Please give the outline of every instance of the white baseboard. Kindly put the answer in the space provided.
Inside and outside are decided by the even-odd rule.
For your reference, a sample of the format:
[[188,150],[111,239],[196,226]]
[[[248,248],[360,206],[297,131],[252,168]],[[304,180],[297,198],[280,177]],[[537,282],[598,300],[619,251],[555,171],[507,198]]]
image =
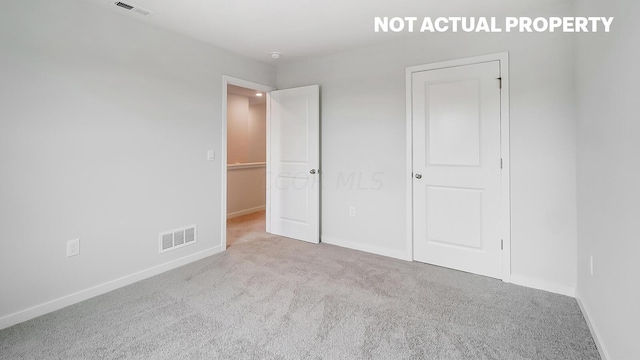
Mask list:
[[595,325],[591,320],[590,313],[588,309],[585,304],[581,300],[579,292],[576,291],[576,299],[591,333],[598,350],[600,354],[601,359],[604,360],[611,359],[604,345],[600,340],[600,334]]
[[17,312],[0,317],[0,330],[34,318],[63,308],[68,306],[128,285],[159,274],[221,252],[221,246],[217,246],[181,258],[121,277],[117,279],[76,292]]
[[[326,236],[322,236],[320,240],[324,243],[343,247],[366,252],[399,259],[409,261],[413,261],[412,257],[409,253],[371,245],[333,237]],[[576,293],[575,288],[563,285],[553,283],[541,280],[524,277],[519,275],[511,274],[508,279],[505,279],[505,282],[527,287],[559,294],[571,297],[575,297]]]
[[509,282],[518,285],[536,289],[546,291],[563,295],[571,297],[575,297],[576,292],[575,288],[546,281],[537,279],[530,278],[514,274],[511,274]]
[[227,219],[231,219],[237,217],[265,210],[267,206],[263,205],[261,206],[260,206],[235,212],[231,213],[228,213],[227,218]]
[[392,250],[387,248],[371,245],[365,244],[358,242],[336,238],[335,237],[321,236],[321,242],[328,244],[339,246],[347,248],[380,255],[408,261],[412,261],[412,257],[407,253],[402,251]]

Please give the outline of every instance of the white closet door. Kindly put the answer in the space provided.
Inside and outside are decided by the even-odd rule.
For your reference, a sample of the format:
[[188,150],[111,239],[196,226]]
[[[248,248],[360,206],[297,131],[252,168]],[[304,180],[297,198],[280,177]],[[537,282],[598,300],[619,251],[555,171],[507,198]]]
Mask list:
[[419,72],[412,74],[413,158],[413,190],[414,260],[497,278],[501,277],[502,262],[501,251],[501,180],[500,131],[500,68],[498,60],[484,63]]

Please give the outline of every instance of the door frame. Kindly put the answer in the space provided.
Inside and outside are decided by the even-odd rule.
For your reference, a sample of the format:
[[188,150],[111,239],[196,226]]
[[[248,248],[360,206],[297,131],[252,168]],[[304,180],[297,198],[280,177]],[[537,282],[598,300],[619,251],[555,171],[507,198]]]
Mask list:
[[510,143],[509,76],[509,52],[492,54],[452,60],[408,67],[406,69],[406,167],[407,171],[406,178],[406,209],[407,217],[406,228],[407,232],[406,247],[408,251],[407,258],[414,261],[413,216],[413,136],[412,91],[412,75],[418,72],[463,66],[499,60],[502,85],[501,89],[500,112],[501,119],[500,124],[501,133],[500,138],[500,147],[502,162],[501,185],[501,234],[503,242],[502,257],[502,281],[511,282],[511,203],[510,180]]
[[[269,86],[225,75],[222,75],[222,117],[221,121],[222,125],[222,136],[220,158],[222,171],[221,178],[221,247],[221,251],[225,251],[227,247],[227,164],[227,85],[234,85],[264,92],[266,96],[266,106],[267,110],[266,119],[266,173],[269,173],[270,165],[269,154],[270,146],[269,139],[270,97],[269,92],[277,89]],[[268,191],[266,197],[266,213],[268,218],[270,201]],[[267,220],[267,228],[269,223]]]

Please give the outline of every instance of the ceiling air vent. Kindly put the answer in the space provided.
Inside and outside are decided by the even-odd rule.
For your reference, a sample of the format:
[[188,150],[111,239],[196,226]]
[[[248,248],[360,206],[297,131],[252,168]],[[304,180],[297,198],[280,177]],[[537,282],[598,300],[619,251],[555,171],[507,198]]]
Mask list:
[[127,10],[132,10],[134,7],[130,5],[126,4],[122,2],[115,2],[116,6],[118,6]]
[[141,15],[146,16],[150,14],[150,12],[146,10],[129,4],[122,2],[119,1],[114,3],[117,6],[123,8],[123,9],[132,11]]

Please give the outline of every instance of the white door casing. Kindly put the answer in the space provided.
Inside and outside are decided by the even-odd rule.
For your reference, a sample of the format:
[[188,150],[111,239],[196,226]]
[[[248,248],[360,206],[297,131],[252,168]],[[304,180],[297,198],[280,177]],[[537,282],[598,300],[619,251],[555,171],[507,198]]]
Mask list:
[[270,233],[313,243],[319,243],[319,200],[320,186],[319,163],[319,86],[313,85],[297,88],[273,91],[269,94],[268,153],[268,164],[267,185],[269,214],[267,229]]
[[473,64],[449,67],[411,73],[412,151],[412,188],[413,258],[418,261],[497,278],[503,278],[502,243],[502,214],[501,113],[501,70],[499,61],[490,61]]

